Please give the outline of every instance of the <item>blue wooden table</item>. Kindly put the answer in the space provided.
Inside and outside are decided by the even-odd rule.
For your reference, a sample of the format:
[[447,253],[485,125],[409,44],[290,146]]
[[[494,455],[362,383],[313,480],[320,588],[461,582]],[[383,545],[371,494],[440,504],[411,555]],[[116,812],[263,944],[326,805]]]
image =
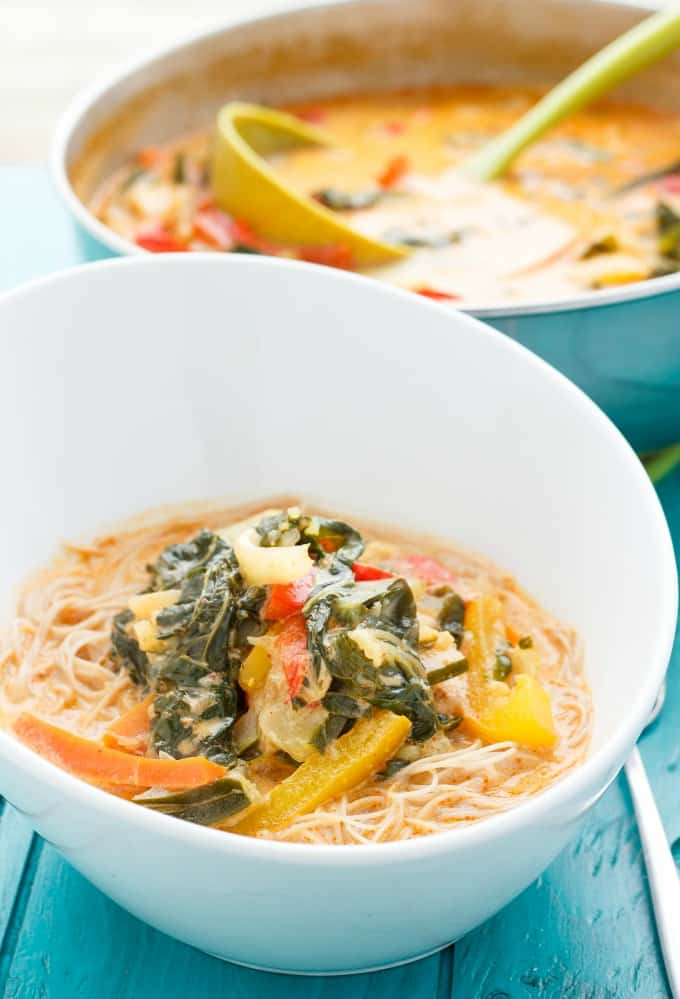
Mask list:
[[[266,996],[270,999],[362,997],[373,999],[615,999],[668,997],[668,992],[653,924],[639,841],[624,780],[620,777],[589,816],[580,835],[539,880],[497,916],[447,951],[406,967],[368,975],[329,979],[268,975],[225,964],[161,935],[125,913],[89,884],[28,828],[23,819],[0,799],[0,999],[166,999],[221,996],[225,999]],[[81,262],[81,250],[42,168],[0,168],[0,287],[8,289],[27,279]],[[667,703],[660,723],[643,739],[642,749],[674,852],[680,857],[680,649],[677,642],[669,677]],[[658,487],[676,541],[680,541],[680,471],[676,470]]]

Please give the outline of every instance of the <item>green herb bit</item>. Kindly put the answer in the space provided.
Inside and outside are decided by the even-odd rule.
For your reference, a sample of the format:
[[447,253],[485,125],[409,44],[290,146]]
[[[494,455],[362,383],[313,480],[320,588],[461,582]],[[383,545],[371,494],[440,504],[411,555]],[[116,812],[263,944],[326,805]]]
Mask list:
[[385,769],[375,774],[375,779],[381,781],[389,780],[402,770],[409,765],[411,761],[398,759],[392,759],[386,764]]
[[415,248],[441,248],[448,245],[461,242],[462,234],[460,230],[448,231],[414,232],[410,232],[399,229],[389,229],[383,235],[383,239],[388,243]]
[[454,715],[450,716],[445,714],[438,714],[438,723],[441,730],[448,733],[454,730],[462,723],[463,717],[462,715]]
[[438,616],[438,624],[440,629],[449,632],[454,639],[457,646],[460,647],[463,637],[464,629],[465,604],[461,596],[454,592],[450,592],[444,598]]
[[187,182],[187,164],[185,155],[182,153],[177,153],[174,158],[172,179],[175,184],[183,184]]
[[528,635],[527,636],[521,637],[518,642],[519,648],[524,650],[532,648],[534,644],[532,636]]
[[512,670],[512,662],[507,652],[501,649],[497,650],[495,663],[493,671],[493,679],[501,681],[505,680]]
[[658,247],[660,255],[672,261],[680,261],[680,215],[664,202],[659,202],[656,207],[656,219],[658,238]]
[[148,174],[149,171],[146,168],[140,167],[131,172],[122,182],[119,187],[119,192],[122,193],[128,190],[142,177]]
[[427,672],[426,677],[428,684],[432,686],[465,673],[468,669],[468,662],[466,658],[460,658],[460,659]]
[[580,259],[585,260],[590,259],[596,256],[617,252],[620,247],[617,237],[613,234],[609,234],[595,241],[588,245],[581,255]]
[[336,211],[361,210],[373,207],[383,197],[383,192],[378,188],[352,192],[344,192],[334,188],[326,188],[313,193],[312,197],[327,208]]

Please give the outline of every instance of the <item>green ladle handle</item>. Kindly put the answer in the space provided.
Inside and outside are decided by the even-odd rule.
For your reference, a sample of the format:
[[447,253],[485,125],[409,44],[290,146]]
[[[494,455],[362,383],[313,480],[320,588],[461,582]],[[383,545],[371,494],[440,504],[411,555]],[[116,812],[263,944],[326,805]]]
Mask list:
[[645,19],[593,56],[539,101],[508,130],[482,147],[477,153],[461,165],[461,172],[482,182],[497,179],[524,149],[562,119],[596,99],[636,73],[654,63],[680,45],[680,5],[676,4]]

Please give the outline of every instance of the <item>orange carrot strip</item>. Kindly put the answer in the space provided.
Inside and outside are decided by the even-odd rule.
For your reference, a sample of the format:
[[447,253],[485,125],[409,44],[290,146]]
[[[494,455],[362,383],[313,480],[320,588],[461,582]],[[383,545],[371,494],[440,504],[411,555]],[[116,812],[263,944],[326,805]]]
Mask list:
[[133,785],[141,788],[160,787],[170,790],[191,788],[213,781],[224,775],[226,769],[199,756],[182,759],[154,759],[136,756],[99,745],[50,724],[28,713],[24,713],[14,722],[13,731],[22,742],[54,764],[88,781],[116,785]]
[[[144,751],[148,743],[150,728],[149,708],[153,702],[154,695],[150,694],[114,721],[103,734],[102,740],[105,746],[131,752]],[[130,744],[135,745],[134,749],[130,749]]]
[[511,624],[506,623],[505,629],[506,633],[506,637],[508,641],[512,646],[517,646],[521,637],[522,637]]

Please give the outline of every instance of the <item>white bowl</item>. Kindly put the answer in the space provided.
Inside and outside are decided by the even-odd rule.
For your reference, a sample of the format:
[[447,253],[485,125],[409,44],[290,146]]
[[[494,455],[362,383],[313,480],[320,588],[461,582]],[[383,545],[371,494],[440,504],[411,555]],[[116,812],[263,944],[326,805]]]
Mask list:
[[668,530],[655,493],[632,450],[594,404],[550,367],[516,344],[470,318],[360,277],[287,261],[198,255],[111,261],[52,277],[5,296],[0,303],[0,419],[5,487],[0,502],[0,599],[63,538],[78,536],[156,504],[211,497],[252,498],[283,491],[313,496],[329,506],[441,535],[486,553],[510,569],[545,605],[580,629],[596,708],[594,738],[589,760],[554,786],[513,810],[448,833],[405,842],[363,847],[303,846],[251,840],[184,823],[115,798],[72,778],[0,732],[0,791],[89,879],[129,911],[178,938],[223,958],[284,971],[343,972],[389,965],[441,948],[493,914],[540,873],[574,833],[584,814],[612,780],[644,724],[668,662],[676,617],[676,573]]

